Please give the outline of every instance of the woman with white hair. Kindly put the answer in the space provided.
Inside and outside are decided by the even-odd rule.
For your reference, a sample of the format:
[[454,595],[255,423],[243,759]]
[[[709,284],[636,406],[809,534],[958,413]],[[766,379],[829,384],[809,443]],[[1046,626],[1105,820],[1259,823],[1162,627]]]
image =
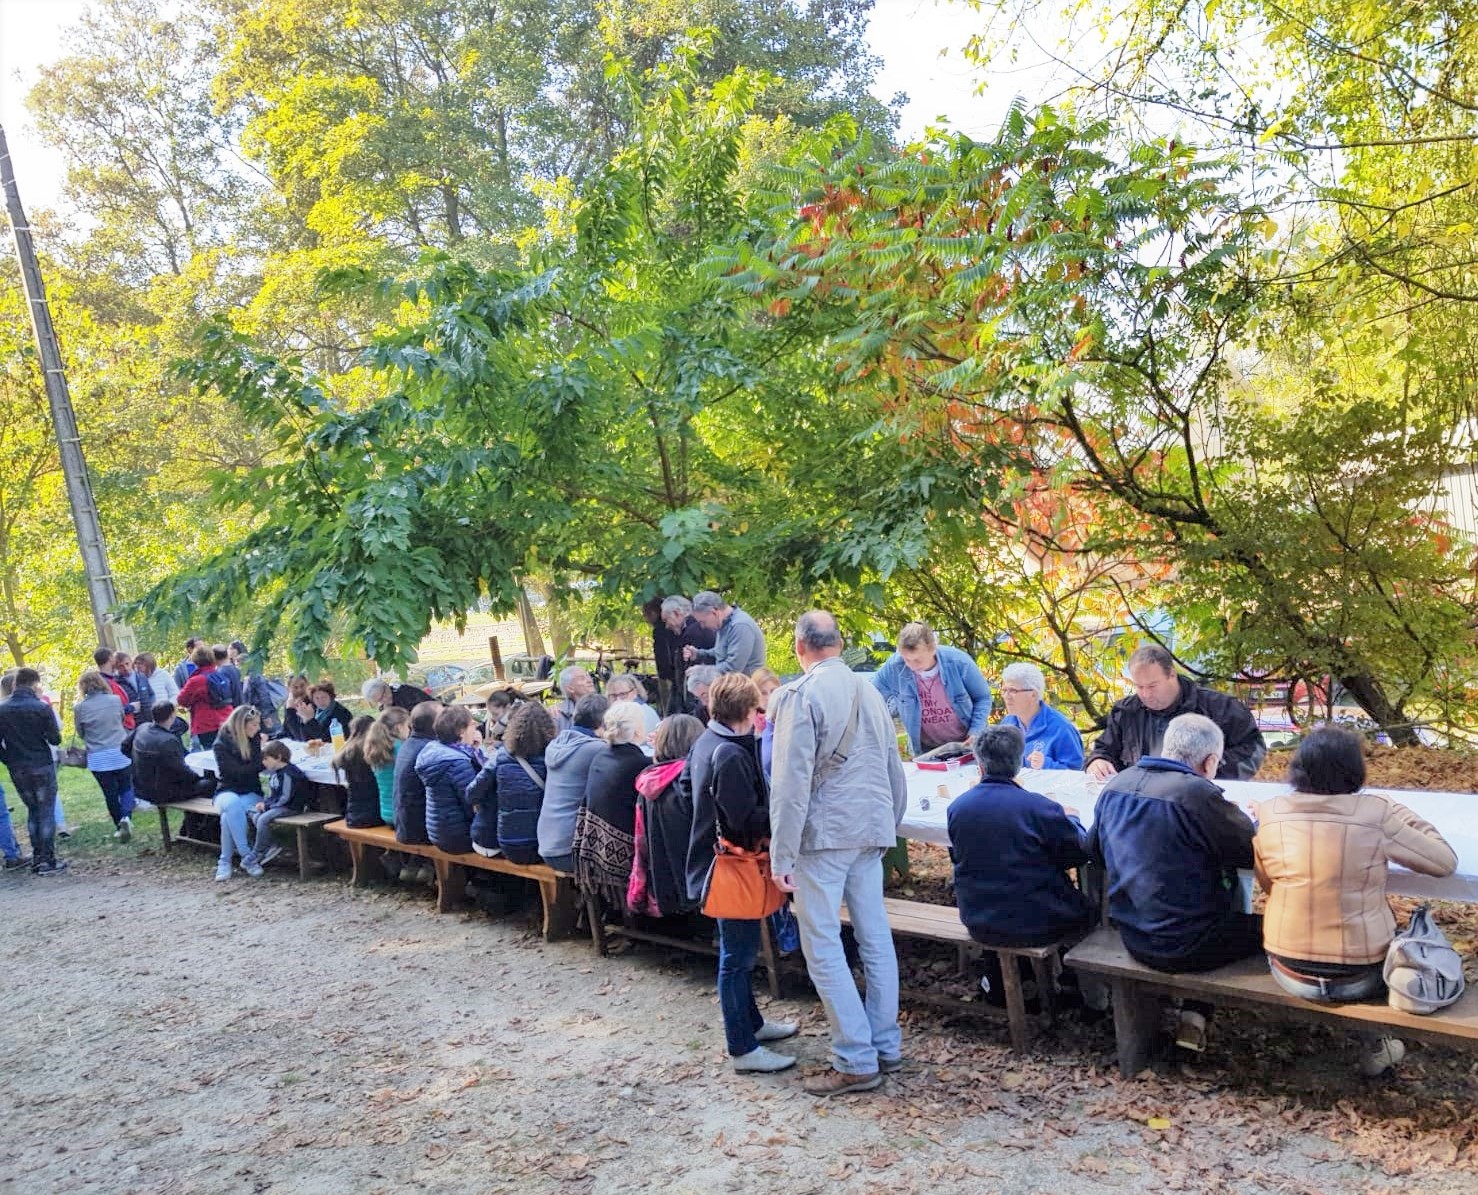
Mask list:
[[1000,725],[1013,726],[1021,731],[1025,740],[1025,764],[1032,769],[1056,769],[1082,771],[1084,763],[1084,747],[1080,734],[1066,716],[1045,703],[1045,678],[1040,668],[1033,663],[1019,662],[1007,666],[1002,673],[1000,692],[1008,712]]
[[605,898],[614,908],[625,911],[625,901],[635,854],[636,779],[650,761],[640,745],[646,740],[647,731],[640,707],[630,701],[611,705],[606,712],[601,733],[608,746],[590,764],[583,805],[578,816],[573,849],[577,882],[583,891]]

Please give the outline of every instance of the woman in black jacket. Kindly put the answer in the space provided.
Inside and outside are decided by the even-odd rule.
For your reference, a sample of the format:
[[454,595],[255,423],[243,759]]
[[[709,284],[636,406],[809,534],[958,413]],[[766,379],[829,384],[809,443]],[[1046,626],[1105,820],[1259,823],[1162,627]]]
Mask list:
[[380,809],[379,786],[372,767],[364,756],[365,738],[375,720],[366,714],[351,720],[347,728],[348,737],[342,749],[333,761],[335,769],[343,778],[347,787],[345,822],[350,828],[369,828],[384,824]]
[[[694,792],[695,829],[689,861],[713,856],[716,845],[711,828],[717,826],[717,835],[736,847],[752,851],[766,846],[769,834],[768,790],[753,725],[762,700],[757,685],[744,674],[730,673],[717,678],[709,692],[710,721],[708,729],[692,750],[709,754],[711,761],[700,789]],[[794,1036],[798,1031],[796,1024],[767,1022],[759,1011],[753,996],[752,970],[760,948],[762,923],[759,919],[718,919],[719,941],[718,988],[728,1050],[736,1072],[777,1072],[793,1066],[796,1058],[766,1049],[765,1044]]]
[[230,880],[234,855],[240,855],[242,868],[249,876],[260,877],[264,872],[252,851],[246,813],[261,800],[262,746],[261,719],[256,707],[241,705],[234,709],[221,729],[213,746],[219,783],[214,799],[221,821],[220,833],[221,849],[215,877],[217,881]]
[[349,710],[337,700],[335,687],[329,680],[322,680],[310,689],[310,699],[316,711],[312,723],[308,728],[310,740],[315,739],[322,742],[331,742],[333,726],[337,724],[342,734],[348,737],[353,719]]
[[577,881],[583,891],[604,897],[613,907],[624,911],[635,851],[636,778],[650,762],[639,744],[648,736],[641,708],[633,703],[618,703],[607,710],[601,734],[609,746],[590,765],[582,807],[578,816],[573,847]]

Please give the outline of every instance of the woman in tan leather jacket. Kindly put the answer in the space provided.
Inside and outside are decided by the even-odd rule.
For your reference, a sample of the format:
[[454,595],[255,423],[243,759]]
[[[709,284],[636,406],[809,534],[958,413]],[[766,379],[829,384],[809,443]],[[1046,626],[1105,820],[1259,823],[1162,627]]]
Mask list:
[[[1290,762],[1288,779],[1296,791],[1258,805],[1254,846],[1257,880],[1269,894],[1264,919],[1264,945],[1275,981],[1295,996],[1323,1003],[1368,1000],[1383,992],[1382,968],[1396,925],[1385,895],[1386,868],[1391,862],[1428,876],[1447,876],[1455,870],[1457,856],[1434,827],[1394,801],[1362,790],[1366,777],[1361,738],[1348,730],[1325,726],[1307,735]],[[1362,1066],[1367,1074],[1378,1074],[1404,1057],[1404,1045],[1392,1037],[1378,1040]]]

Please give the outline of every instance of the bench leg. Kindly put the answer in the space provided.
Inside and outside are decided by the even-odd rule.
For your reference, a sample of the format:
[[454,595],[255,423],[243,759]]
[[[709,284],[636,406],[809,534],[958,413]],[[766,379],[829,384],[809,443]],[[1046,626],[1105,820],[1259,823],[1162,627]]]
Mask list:
[[1123,1077],[1132,1078],[1146,1068],[1152,1060],[1159,1027],[1159,1006],[1156,998],[1131,982],[1120,979],[1110,981],[1119,1067]]
[[443,858],[435,858],[433,861],[437,880],[437,913],[451,912],[461,904],[466,882],[463,868]]
[[349,839],[348,845],[352,864],[351,881],[351,887],[358,888],[367,886],[365,843]]
[[1016,956],[1009,954],[998,954],[1007,1008],[1008,1024],[1013,1051],[1019,1054],[1026,1052],[1033,1037],[1028,1024],[1024,995]]
[[295,827],[297,848],[299,875],[300,879],[305,881],[309,879],[311,875],[308,852],[308,838],[307,827],[300,826]]
[[592,893],[586,893],[584,897],[585,910],[590,926],[593,945],[599,957],[607,957],[608,951],[602,909],[599,899]]
[[770,928],[769,918],[762,918],[761,923],[761,956],[768,975],[768,985],[771,997],[775,999],[780,999],[780,974],[778,958]]
[[578,906],[574,885],[568,880],[553,879],[539,881],[544,914],[543,933],[546,942],[572,936],[578,919]]
[[1055,1020],[1056,970],[1053,959],[1032,959],[1034,975],[1037,983],[1041,1012],[1041,1024],[1051,1026]]
[[168,853],[171,849],[172,843],[168,819],[168,810],[166,806],[160,805],[156,810],[160,820],[163,852]]

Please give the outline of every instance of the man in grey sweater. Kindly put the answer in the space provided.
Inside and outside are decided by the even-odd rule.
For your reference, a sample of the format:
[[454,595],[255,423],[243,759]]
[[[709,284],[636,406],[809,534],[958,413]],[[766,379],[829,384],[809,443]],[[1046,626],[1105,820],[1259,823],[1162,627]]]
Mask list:
[[[803,614],[796,627],[795,653],[806,675],[772,694],[769,714],[775,725],[771,798],[771,869],[778,885],[795,893],[795,911],[809,974],[828,1015],[834,1054],[834,1070],[804,1083],[808,1093],[824,1096],[875,1089],[883,1074],[901,1067],[897,960],[883,899],[883,852],[893,844],[907,804],[907,786],[891,717],[878,691],[839,659],[843,642],[834,617],[822,610]],[[845,902],[864,967],[867,997],[864,1004],[847,963],[841,940],[840,908]]]
[[733,672],[749,675],[765,665],[766,649],[764,635],[752,617],[738,607],[730,605],[715,591],[703,591],[694,596],[693,603],[693,617],[705,629],[716,632],[716,640],[712,651],[686,646],[683,653],[685,661],[715,665],[720,675]]

